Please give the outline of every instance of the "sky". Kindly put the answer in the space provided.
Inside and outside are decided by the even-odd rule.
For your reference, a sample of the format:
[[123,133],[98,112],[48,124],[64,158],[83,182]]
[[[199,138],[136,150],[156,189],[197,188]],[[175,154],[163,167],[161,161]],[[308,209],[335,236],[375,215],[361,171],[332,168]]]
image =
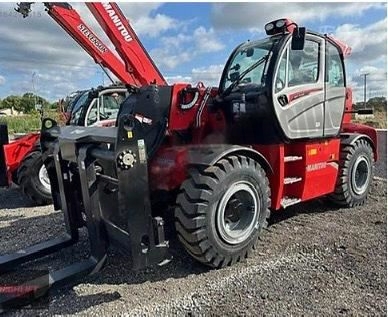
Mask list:
[[[244,41],[265,38],[264,26],[267,22],[280,18],[288,17],[300,25],[317,32],[331,34],[352,47],[352,54],[346,61],[348,86],[353,88],[355,101],[363,101],[363,79],[362,74],[367,73],[367,97],[387,96],[387,4],[373,2],[363,3],[324,3],[320,2],[286,3],[250,2],[176,3],[135,2],[118,4],[129,20],[149,54],[169,83],[181,82],[196,83],[201,80],[206,85],[218,86],[221,73],[227,59],[235,47]],[[0,99],[12,94],[20,95],[28,91],[35,92],[51,101],[55,101],[79,89],[85,89],[111,83],[99,66],[95,64],[91,57],[66,33],[59,26],[45,11],[42,3],[34,4],[30,16],[24,19],[13,10],[16,2],[0,3]],[[110,42],[83,3],[71,3],[85,21],[105,43]]]

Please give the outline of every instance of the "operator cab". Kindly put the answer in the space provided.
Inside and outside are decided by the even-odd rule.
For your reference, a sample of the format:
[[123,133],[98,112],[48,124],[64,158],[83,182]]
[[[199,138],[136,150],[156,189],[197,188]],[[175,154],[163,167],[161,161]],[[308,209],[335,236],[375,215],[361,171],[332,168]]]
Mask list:
[[332,38],[311,32],[307,32],[288,19],[281,19],[267,24],[265,28],[267,33],[270,37],[262,40],[246,42],[237,47],[230,57],[223,72],[220,83],[221,106],[224,110],[229,129],[228,134],[230,141],[234,143],[273,144],[297,139],[320,138],[338,135],[345,107],[346,87],[342,48]]
[[113,86],[111,87],[101,87],[83,92],[74,105],[72,111],[69,123],[70,125],[89,126],[98,126],[102,127],[107,126],[115,126],[117,116],[122,102],[128,97],[129,93],[127,88],[123,86]]

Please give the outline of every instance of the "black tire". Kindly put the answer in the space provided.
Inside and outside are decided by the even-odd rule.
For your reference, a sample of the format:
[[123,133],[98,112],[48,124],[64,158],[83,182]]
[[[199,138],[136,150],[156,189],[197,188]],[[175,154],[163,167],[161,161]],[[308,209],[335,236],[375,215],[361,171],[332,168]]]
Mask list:
[[26,156],[23,160],[18,170],[17,176],[19,185],[24,194],[37,205],[47,205],[52,203],[51,191],[47,190],[40,180],[39,177],[39,172],[43,165],[42,157],[40,151],[33,151]]
[[371,145],[364,139],[360,139],[353,144],[344,146],[341,150],[340,157],[340,163],[339,172],[336,184],[335,192],[329,196],[329,199],[336,204],[341,206],[352,207],[363,205],[366,201],[370,190],[370,185],[373,179],[374,167],[374,155]]
[[[199,261],[209,266],[216,268],[232,265],[247,257],[255,247],[262,229],[268,225],[267,221],[270,215],[270,193],[269,182],[264,171],[258,163],[250,158],[243,156],[229,156],[204,170],[196,168],[189,171],[190,176],[181,186],[181,191],[177,197],[175,213],[175,225],[178,237],[189,254]],[[235,239],[226,231],[233,232],[227,228],[225,217],[228,212],[233,214],[228,216],[233,218],[237,214],[238,219],[231,223],[243,226],[246,222],[246,229],[241,229],[241,237]],[[251,201],[243,200],[241,195],[245,195]],[[234,207],[230,205],[233,201],[235,203]],[[256,207],[252,208],[252,202]],[[243,216],[248,219],[243,220]],[[239,199],[236,194],[240,195]]]

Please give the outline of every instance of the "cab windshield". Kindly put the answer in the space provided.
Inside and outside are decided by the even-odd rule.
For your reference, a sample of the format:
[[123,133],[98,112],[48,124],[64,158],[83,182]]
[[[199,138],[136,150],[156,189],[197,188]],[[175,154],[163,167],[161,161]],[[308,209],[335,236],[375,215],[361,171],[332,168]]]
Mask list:
[[220,87],[223,92],[231,90],[237,86],[253,84],[262,88],[265,84],[265,77],[273,49],[277,44],[281,38],[281,36],[277,36],[254,42],[249,42],[240,46],[234,53],[223,74]]
[[71,115],[70,124],[75,125],[77,125],[82,112],[83,108],[86,103],[90,101],[89,98],[89,91],[86,91],[81,95],[75,103],[73,107]]

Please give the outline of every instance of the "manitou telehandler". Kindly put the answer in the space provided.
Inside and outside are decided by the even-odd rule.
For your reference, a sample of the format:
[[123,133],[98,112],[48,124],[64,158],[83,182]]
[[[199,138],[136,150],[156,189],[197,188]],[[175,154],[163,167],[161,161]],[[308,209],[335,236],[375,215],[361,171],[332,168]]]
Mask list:
[[[0,124],[0,148],[4,149],[0,153],[0,186],[6,187],[13,183],[19,186],[23,193],[33,202],[38,205],[44,205],[52,203],[51,189],[47,171],[43,163],[40,145],[40,132],[32,132],[9,143],[7,127],[5,124]],[[128,90],[125,86],[119,85],[114,85],[110,86],[100,86],[95,89],[83,91],[76,97],[72,106],[72,111],[68,113],[68,119],[66,123],[77,126],[107,126],[114,125],[120,104],[129,94]],[[113,97],[117,94],[118,98]]]
[[[373,176],[373,168],[377,155],[376,131],[369,127],[351,123],[352,95],[346,84],[344,57],[350,53],[349,47],[332,37],[308,31],[288,19],[280,19],[266,24],[267,38],[243,43],[234,50],[226,63],[218,88],[206,88],[201,85],[176,84],[171,86],[154,84],[145,85],[129,96],[121,106],[116,126],[104,129],[92,127],[59,127],[50,119],[43,120],[41,142],[44,160],[51,182],[54,207],[64,211],[67,235],[0,258],[1,272],[78,242],[78,228],[87,226],[91,257],[31,282],[34,287],[30,294],[36,294],[50,286],[74,280],[84,274],[95,273],[103,267],[110,245],[131,253],[133,269],[138,269],[170,260],[162,215],[152,202],[157,197],[172,197],[170,202],[175,208],[175,226],[178,237],[189,254],[199,261],[215,269],[231,265],[249,257],[271,213],[297,203],[324,196],[342,206],[354,207],[365,203]],[[10,303],[18,294],[5,294],[0,301]]]
[[[66,3],[49,3],[44,3],[47,12],[59,26],[63,29],[81,46],[106,73],[110,77],[106,69],[110,70],[122,83],[136,87],[146,84],[154,83],[166,85],[165,81],[142,46],[136,35],[128,23],[125,29],[125,37],[122,36],[122,30],[118,31],[115,24],[112,29],[110,15],[103,9],[104,5],[100,3],[87,3],[88,7],[115,46],[119,54],[120,58],[115,55],[92,31],[90,27],[85,23],[74,8]],[[0,130],[1,135],[0,144],[0,187],[8,186],[12,183],[19,185],[23,193],[33,202],[39,205],[52,203],[49,180],[41,156],[39,141],[39,133],[31,133],[10,143],[9,144],[6,125],[1,125]],[[102,95],[108,96],[113,94],[113,86],[104,88],[99,88],[100,96],[96,96],[96,91],[90,93],[94,96],[89,98],[86,93],[81,95],[86,99],[87,103],[82,99],[82,116],[93,114],[93,109],[98,106],[91,101],[101,99],[101,108],[103,109]],[[17,11],[26,17],[30,11],[31,1],[18,4]],[[104,125],[116,118],[117,108],[108,117],[108,121],[103,118],[104,114],[100,112],[98,107],[99,116],[98,121],[104,121]],[[91,123],[79,117],[70,120],[70,124],[79,125],[90,125]],[[116,4],[111,4],[110,9],[116,16],[126,20],[119,8]],[[120,95],[129,93],[124,86],[117,88],[116,93]],[[79,110],[76,115],[80,114]]]

